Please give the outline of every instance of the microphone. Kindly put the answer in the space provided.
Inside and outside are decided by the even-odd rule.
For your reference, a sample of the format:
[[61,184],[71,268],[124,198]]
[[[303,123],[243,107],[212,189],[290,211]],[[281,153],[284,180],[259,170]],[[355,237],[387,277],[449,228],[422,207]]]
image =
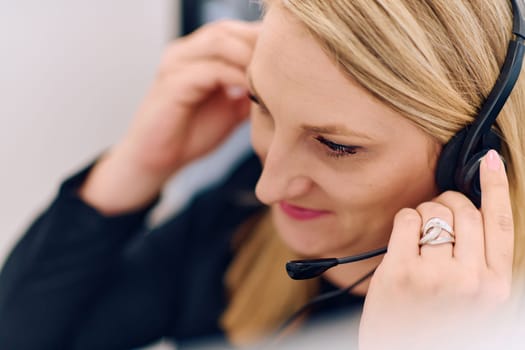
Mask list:
[[330,268],[338,265],[360,261],[384,254],[387,252],[387,247],[382,248],[356,255],[340,258],[310,259],[290,261],[286,263],[286,269],[289,277],[295,280],[300,280],[313,278],[320,275]]

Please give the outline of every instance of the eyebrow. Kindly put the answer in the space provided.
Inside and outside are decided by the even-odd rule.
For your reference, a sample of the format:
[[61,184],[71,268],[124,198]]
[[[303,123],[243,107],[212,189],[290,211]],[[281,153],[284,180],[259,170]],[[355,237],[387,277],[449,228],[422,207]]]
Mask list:
[[[353,136],[369,140],[372,140],[372,138],[366,134],[351,130],[342,125],[338,124],[319,126],[315,126],[306,124],[302,124],[301,127],[305,131],[324,134]],[[258,93],[254,85],[252,77],[249,70],[247,76],[249,85],[251,92],[257,101],[264,110],[269,111],[268,107]]]
[[373,140],[371,137],[363,133],[358,132],[354,130],[351,130],[341,125],[335,125],[315,126],[304,124],[300,127],[306,131],[324,134],[339,135],[348,136],[352,136],[369,140]]

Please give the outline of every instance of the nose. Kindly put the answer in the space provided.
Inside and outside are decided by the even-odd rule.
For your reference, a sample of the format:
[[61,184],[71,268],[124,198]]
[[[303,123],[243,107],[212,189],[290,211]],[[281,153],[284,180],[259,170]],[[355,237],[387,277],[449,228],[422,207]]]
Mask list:
[[272,145],[262,157],[263,169],[255,190],[257,198],[262,202],[268,205],[284,200],[288,200],[297,198],[308,193],[313,184],[312,180],[308,175],[308,171],[304,157],[292,148],[287,148],[277,145]]

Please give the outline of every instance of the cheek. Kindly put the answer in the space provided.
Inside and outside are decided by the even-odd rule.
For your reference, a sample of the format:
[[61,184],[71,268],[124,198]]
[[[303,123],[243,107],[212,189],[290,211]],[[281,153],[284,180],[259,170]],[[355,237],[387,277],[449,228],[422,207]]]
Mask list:
[[394,216],[399,210],[406,207],[414,208],[421,203],[434,197],[437,193],[434,170],[425,159],[416,165],[391,164],[387,167],[379,169],[364,169],[359,173],[354,173],[350,176],[335,178],[324,182],[324,190],[334,203],[336,211],[343,227],[359,224],[368,227],[373,231],[389,230]]
[[377,206],[393,215],[402,208],[415,208],[421,203],[429,200],[435,196],[437,192],[435,185],[434,174],[429,168],[424,171],[398,172],[387,178],[389,179],[377,179],[377,182],[370,184],[368,194],[371,200],[377,203]]

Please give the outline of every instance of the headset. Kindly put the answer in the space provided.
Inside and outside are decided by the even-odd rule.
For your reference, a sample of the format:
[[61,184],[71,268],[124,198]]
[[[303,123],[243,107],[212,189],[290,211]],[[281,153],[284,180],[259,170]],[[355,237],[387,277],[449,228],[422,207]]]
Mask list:
[[513,28],[514,37],[510,42],[506,58],[499,77],[494,87],[481,108],[475,121],[457,133],[443,148],[437,166],[436,177],[438,188],[442,191],[452,190],[462,192],[479,208],[481,204],[481,190],[479,180],[479,171],[480,161],[490,149],[501,150],[501,141],[499,136],[493,131],[492,127],[511,92],[519,76],[521,70],[524,52],[525,28],[524,10],[522,0],[511,0],[514,15]]
[[[479,208],[481,204],[481,191],[479,177],[480,162],[487,152],[492,149],[501,151],[501,140],[497,133],[492,129],[496,119],[512,91],[521,71],[525,49],[525,5],[522,0],[511,0],[513,15],[513,31],[514,36],[510,42],[505,60],[498,78],[492,90],[481,107],[475,120],[457,133],[444,145],[437,163],[436,176],[436,182],[439,190],[443,192],[449,190],[458,191],[464,194]],[[359,261],[386,253],[386,247],[358,255],[341,258],[316,259],[291,261],[286,264],[287,273],[293,279],[307,279],[317,277],[328,269],[337,265]]]

